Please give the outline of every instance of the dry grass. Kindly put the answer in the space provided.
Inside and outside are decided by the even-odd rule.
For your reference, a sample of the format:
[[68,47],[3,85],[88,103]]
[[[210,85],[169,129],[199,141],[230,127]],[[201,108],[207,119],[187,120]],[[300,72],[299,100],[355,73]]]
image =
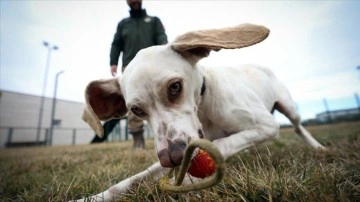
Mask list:
[[[119,201],[360,201],[360,122],[351,122],[331,125],[307,127],[315,137],[327,146],[331,150],[325,153],[313,151],[289,129],[282,129],[280,138],[274,142],[257,146],[234,156],[227,161],[227,174],[224,180],[215,187],[198,192],[192,192],[184,194],[169,194],[160,190],[157,182],[149,179],[135,186],[129,193],[119,197]],[[121,180],[143,170],[156,161],[152,141],[147,141],[147,149],[143,151],[131,149],[132,142],[111,143],[92,145],[6,149],[0,149],[0,201],[66,201],[100,192]]]

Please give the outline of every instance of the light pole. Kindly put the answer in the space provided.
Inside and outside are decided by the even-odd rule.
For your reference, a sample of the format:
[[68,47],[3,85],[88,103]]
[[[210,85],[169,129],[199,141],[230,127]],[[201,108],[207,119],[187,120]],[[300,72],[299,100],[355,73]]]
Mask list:
[[56,96],[57,92],[58,78],[63,72],[64,74],[64,71],[61,71],[56,74],[54,89],[54,93],[52,101],[52,107],[50,123],[50,129],[49,140],[49,144],[52,145],[53,133],[54,121],[56,105]]
[[42,94],[40,103],[40,107],[38,123],[36,138],[37,143],[39,143],[40,139],[40,135],[41,131],[42,121],[44,105],[45,96],[47,80],[49,67],[50,67],[50,62],[51,54],[52,50],[58,50],[58,47],[55,45],[50,45],[48,42],[44,41],[43,44],[46,48],[47,46],[48,51],[46,63],[45,70],[44,81],[42,90]]
[[[359,113],[360,111],[360,99],[358,93],[355,93],[355,97],[358,107]],[[359,72],[360,73],[360,66],[359,64],[356,68]],[[360,74],[358,75],[360,76]]]

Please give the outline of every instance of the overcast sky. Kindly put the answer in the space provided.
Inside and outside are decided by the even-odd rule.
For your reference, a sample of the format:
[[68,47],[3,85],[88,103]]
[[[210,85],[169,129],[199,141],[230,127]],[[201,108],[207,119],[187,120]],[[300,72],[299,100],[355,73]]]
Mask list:
[[[188,31],[194,30],[225,27],[243,23],[252,23],[264,25],[271,30],[269,37],[263,42],[254,46],[237,50],[225,50],[211,53],[210,57],[200,61],[204,64],[219,65],[245,64],[249,63],[258,64],[271,68],[275,73],[288,87],[297,103],[302,116],[306,118],[314,117],[316,113],[324,111],[323,98],[329,99],[330,108],[356,107],[354,93],[360,93],[360,71],[355,67],[360,66],[360,1],[209,1],[176,1],[144,0],[143,5],[149,15],[159,16],[164,25],[170,42],[177,36]],[[0,0],[0,68],[0,89],[36,95],[41,95],[44,78],[47,50],[43,45],[44,40],[60,48],[52,53],[46,95],[52,98],[54,87],[55,74],[62,70],[66,71],[59,77],[58,98],[62,99],[83,102],[84,87],[92,80],[111,77],[109,65],[109,55],[110,47],[117,24],[121,19],[128,16],[128,7],[125,0],[103,1],[75,1],[69,0],[65,1]]]

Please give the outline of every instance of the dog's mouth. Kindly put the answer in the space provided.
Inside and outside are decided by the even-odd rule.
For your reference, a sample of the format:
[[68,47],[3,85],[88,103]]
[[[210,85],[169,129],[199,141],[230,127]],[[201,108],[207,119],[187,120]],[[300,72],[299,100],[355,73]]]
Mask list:
[[158,152],[158,155],[157,153],[161,166],[164,167],[173,168],[178,166],[181,164],[186,146],[187,146],[187,143],[185,141],[178,139],[173,141],[169,140],[168,141],[168,148],[166,148]]
[[[163,147],[157,154],[159,160],[162,167],[173,168],[180,166],[182,162],[185,151],[188,144],[191,140],[193,138],[189,137],[188,136],[187,140],[180,139],[180,138],[173,140],[167,139],[167,144],[166,148]],[[202,129],[198,129],[198,138],[202,139],[204,136]]]

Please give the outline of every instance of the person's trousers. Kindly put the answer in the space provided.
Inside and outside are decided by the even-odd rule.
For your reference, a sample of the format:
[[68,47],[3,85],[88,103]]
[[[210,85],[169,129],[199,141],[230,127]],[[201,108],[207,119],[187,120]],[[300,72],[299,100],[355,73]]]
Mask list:
[[111,119],[113,120],[106,121],[103,126],[104,132],[104,136],[102,138],[98,137],[95,133],[95,136],[91,142],[92,143],[99,143],[103,142],[107,140],[108,136],[116,125],[119,123],[119,119]]
[[143,133],[144,131],[144,123],[142,119],[140,119],[134,115],[130,110],[128,113],[128,125],[129,133],[132,134],[134,142],[133,145],[134,148],[144,148],[145,146],[145,142]]

